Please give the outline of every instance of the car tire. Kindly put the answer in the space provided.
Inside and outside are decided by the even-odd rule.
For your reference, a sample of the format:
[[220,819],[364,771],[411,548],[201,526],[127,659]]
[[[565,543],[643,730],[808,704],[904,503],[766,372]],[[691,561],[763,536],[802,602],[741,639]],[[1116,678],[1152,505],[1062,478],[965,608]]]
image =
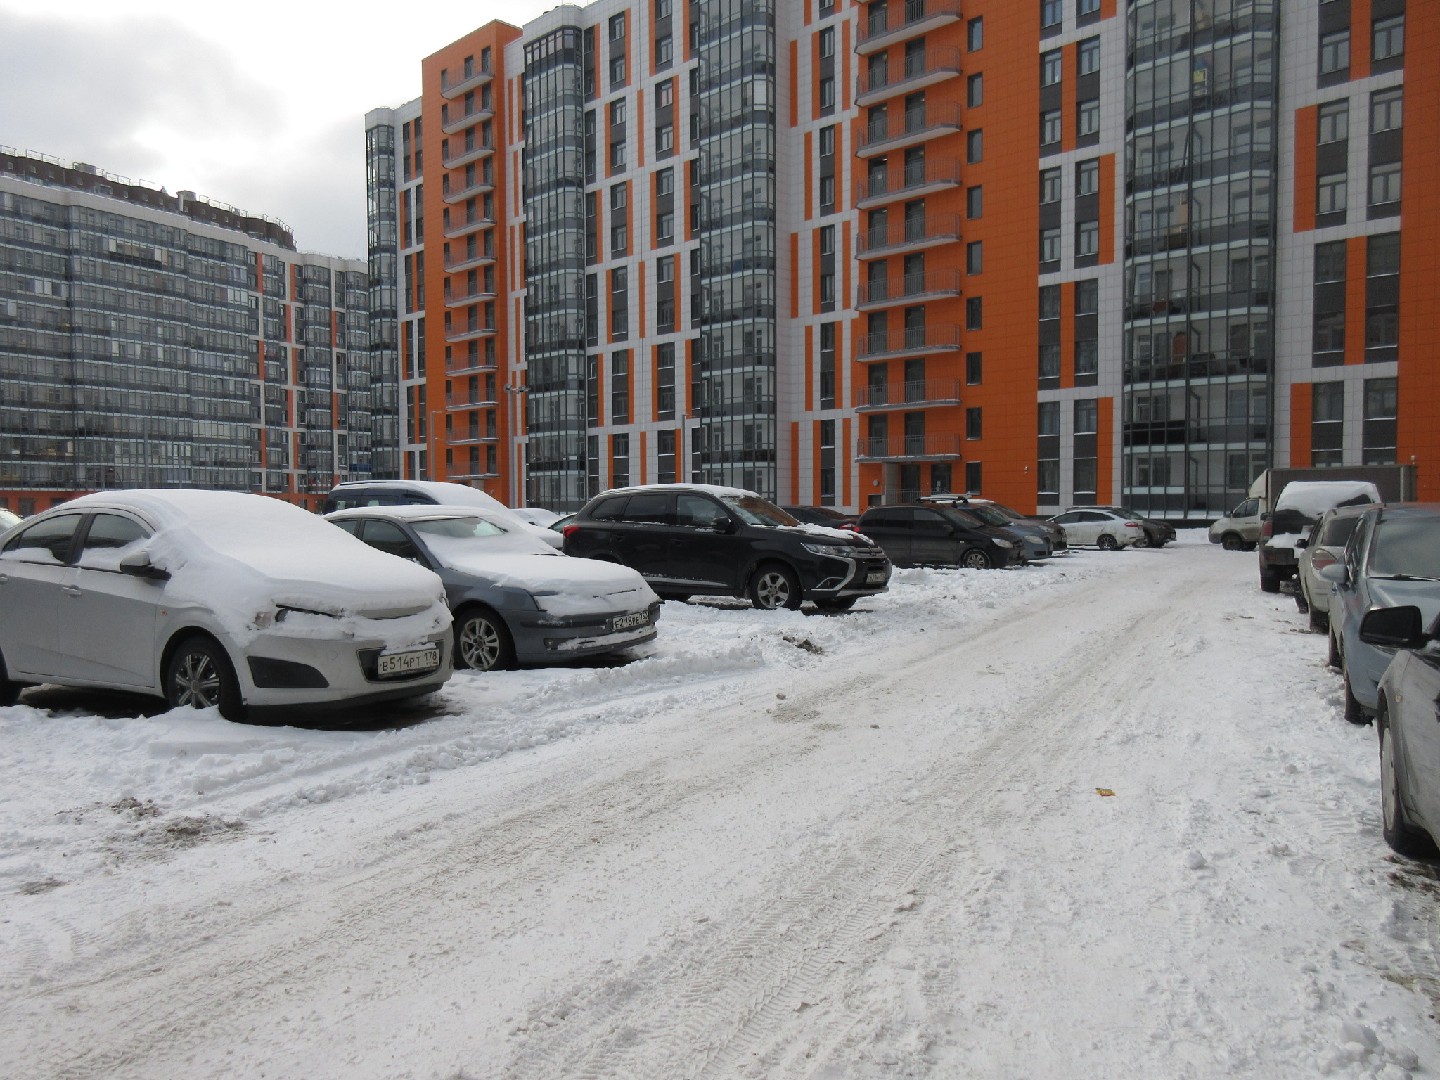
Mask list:
[[1258,541],[1247,541],[1242,543],[1242,548],[1244,551],[1251,552],[1255,551],[1258,545]]
[[1109,534],[1102,534],[1098,537],[1097,546],[1101,551],[1114,551],[1119,549],[1119,544],[1115,537]]
[[0,656],[0,707],[14,705],[18,699],[19,694],[23,688],[21,684],[9,680],[4,662],[3,656]]
[[857,597],[847,597],[843,598],[834,598],[815,601],[816,607],[820,610],[828,612],[843,612],[848,611],[856,604]]
[[455,666],[477,671],[506,670],[513,668],[516,662],[513,640],[503,620],[492,610],[486,607],[473,606],[464,609],[456,616],[453,629]]
[[1304,614],[1310,612],[1310,605],[1304,591],[1303,583],[1295,590],[1295,598],[1298,612]]
[[1342,658],[1336,638],[1332,626],[1327,634],[1328,643],[1327,663],[1329,667],[1339,669],[1342,665]]
[[753,606],[761,610],[790,609],[799,609],[803,599],[799,579],[791,569],[779,563],[766,563],[758,568],[751,579],[748,592]]
[[1329,622],[1327,613],[1319,611],[1318,612],[1312,604],[1308,611],[1308,619],[1310,630],[1320,633],[1324,633],[1328,632]]
[[1136,548],[1147,548],[1152,546],[1147,535],[1142,534],[1132,546]]
[[1403,782],[1402,762],[1397,760],[1387,712],[1383,702],[1377,720],[1379,748],[1383,835],[1386,842],[1396,853],[1408,857],[1428,857],[1436,854],[1436,846],[1427,833],[1411,824],[1405,812],[1401,794]]
[[1343,696],[1343,710],[1344,718],[1349,722],[1358,726],[1368,725],[1372,719],[1353,693],[1347,672],[1342,670]]
[[977,548],[971,548],[963,552],[959,561],[959,567],[967,569],[990,569],[993,565],[992,561],[987,552]]
[[244,720],[248,712],[242,700],[237,677],[227,654],[217,641],[207,636],[194,635],[183,640],[173,649],[165,669],[164,696],[169,708],[191,707],[196,708],[217,707],[222,717],[233,722]]
[[693,594],[687,593],[663,592],[657,592],[657,595],[663,600],[684,603],[689,602]]
[[1261,571],[1259,577],[1260,588],[1263,592],[1270,593],[1278,593],[1280,589],[1281,578],[1277,575]]
[[1232,551],[1244,549],[1245,543],[1239,535],[1231,532],[1228,532],[1222,535],[1221,545],[1224,550]]

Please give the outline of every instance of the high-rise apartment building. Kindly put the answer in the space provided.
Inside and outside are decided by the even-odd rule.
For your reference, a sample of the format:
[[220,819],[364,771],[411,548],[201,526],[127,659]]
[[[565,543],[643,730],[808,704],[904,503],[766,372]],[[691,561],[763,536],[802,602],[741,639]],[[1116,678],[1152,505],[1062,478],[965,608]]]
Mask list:
[[373,440],[367,281],[364,262],[297,253],[290,231],[280,223],[198,199],[190,192],[174,194],[51,158],[0,152],[0,504],[27,514],[86,491],[111,488],[191,486],[264,492],[302,503],[316,501],[340,478],[370,475]]
[[370,115],[372,284],[391,274],[395,334],[406,474],[478,482],[503,500],[571,509],[601,488],[687,479],[754,488],[781,501],[861,507],[938,491],[973,491],[1042,513],[1076,502],[1122,502],[1168,518],[1214,517],[1235,503],[1265,465],[1417,463],[1420,493],[1440,498],[1436,330],[1424,311],[1440,256],[1427,152],[1440,134],[1440,7],[1391,0],[793,0],[601,0],[558,7],[520,29],[494,22],[426,59],[421,99]]

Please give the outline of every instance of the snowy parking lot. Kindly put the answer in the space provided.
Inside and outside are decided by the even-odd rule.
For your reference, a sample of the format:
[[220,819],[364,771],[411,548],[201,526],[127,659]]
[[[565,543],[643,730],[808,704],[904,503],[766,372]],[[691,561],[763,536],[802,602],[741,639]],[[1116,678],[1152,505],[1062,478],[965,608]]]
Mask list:
[[898,570],[890,590],[841,615],[666,602],[657,639],[624,664],[456,675],[428,705],[367,712],[357,726],[251,727],[135,699],[39,689],[0,713],[0,1075],[27,1078],[766,1078],[1395,1078],[1440,1072],[1439,880],[1433,867],[1392,858],[1380,835],[1375,731],[1342,721],[1340,683],[1290,596],[1259,592],[1254,554],[1221,551],[1196,530],[1165,549],[1074,554],[1015,571]]

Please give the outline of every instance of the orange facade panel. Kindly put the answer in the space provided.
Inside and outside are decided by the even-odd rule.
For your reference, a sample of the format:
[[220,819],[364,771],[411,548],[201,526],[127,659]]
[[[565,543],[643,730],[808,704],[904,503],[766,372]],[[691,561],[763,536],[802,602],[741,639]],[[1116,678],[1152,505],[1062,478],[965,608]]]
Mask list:
[[1294,467],[1307,467],[1311,465],[1312,444],[1311,437],[1313,410],[1313,383],[1297,383],[1291,385],[1290,392],[1289,413],[1291,426],[1290,445],[1290,464]]
[[1344,361],[1346,365],[1365,363],[1366,344],[1365,340],[1367,279],[1367,245],[1365,237],[1351,237],[1346,242],[1345,318],[1346,322]]
[[1296,110],[1294,117],[1294,213],[1293,228],[1296,233],[1315,229],[1317,193],[1318,104]]

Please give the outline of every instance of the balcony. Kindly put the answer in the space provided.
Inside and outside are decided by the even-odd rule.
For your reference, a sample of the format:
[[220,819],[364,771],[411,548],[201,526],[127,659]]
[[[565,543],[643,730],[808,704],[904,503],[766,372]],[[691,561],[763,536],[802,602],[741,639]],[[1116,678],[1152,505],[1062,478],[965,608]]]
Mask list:
[[957,351],[961,348],[961,328],[954,323],[928,327],[914,327],[901,330],[860,335],[858,345],[858,359],[862,361],[872,361]]
[[453,224],[445,230],[444,235],[447,239],[462,237],[488,227],[492,227],[496,224],[493,217],[479,217],[459,224]]
[[[477,357],[473,359],[467,357],[451,358],[447,365],[445,371],[447,377],[465,376],[473,374],[494,372],[498,370],[498,363],[495,357]],[[447,399],[447,407],[462,407],[459,403]],[[476,407],[474,402],[463,405],[463,407]],[[494,402],[480,402],[479,404],[494,404]]]
[[493,289],[487,289],[481,288],[474,292],[453,295],[448,293],[444,296],[444,305],[448,308],[457,308],[471,304],[494,300],[497,295]]
[[912,92],[961,75],[962,66],[960,50],[953,47],[931,46],[922,53],[906,56],[901,72],[869,71],[861,74],[856,81],[856,105],[862,107],[899,94]]
[[442,124],[442,132],[447,135],[456,133],[483,120],[492,119],[494,115],[494,108],[480,107]]
[[492,252],[477,251],[472,253],[468,252],[462,257],[455,261],[447,261],[444,266],[445,272],[450,273],[462,272],[474,268],[478,268],[493,264],[497,260]]
[[493,336],[497,333],[495,326],[486,326],[478,324],[469,325],[466,329],[451,330],[446,333],[445,339],[446,343],[461,343]]
[[476,195],[493,192],[494,188],[493,180],[488,180],[483,177],[475,179],[466,186],[455,190],[451,190],[448,176],[443,179],[442,188],[443,201],[448,204],[456,204]]
[[469,90],[475,89],[492,81],[493,77],[493,71],[490,65],[486,64],[474,69],[470,75],[462,75],[459,81],[452,83],[442,77],[441,92],[442,96],[447,99],[453,99],[459,97]]
[[936,434],[932,435],[908,436],[858,440],[855,460],[876,462],[891,461],[915,461],[956,460],[962,457],[960,436],[956,434]]
[[859,209],[869,209],[888,202],[919,197],[939,191],[959,187],[962,182],[960,162],[954,159],[941,159],[928,162],[915,162],[893,172],[888,168],[875,170],[868,176],[865,189],[857,204]]
[[961,293],[960,271],[953,269],[938,269],[926,272],[904,274],[900,281],[893,285],[885,278],[861,283],[858,290],[857,308],[863,310],[917,303],[938,299],[959,297]]
[[901,383],[857,387],[855,406],[857,412],[871,412],[905,410],[946,406],[958,406],[961,402],[961,383],[957,380],[918,380]]
[[462,148],[453,155],[442,159],[443,166],[448,169],[462,167],[467,164],[492,155],[495,149],[493,143],[476,141],[469,145]]
[[927,108],[908,109],[897,114],[898,124],[887,120],[871,124],[862,131],[857,156],[863,159],[933,139],[959,133],[962,129],[960,104],[954,102],[930,104]]
[[858,256],[862,259],[874,259],[910,251],[915,251],[959,241],[961,237],[959,214],[934,214],[871,229],[860,234]]
[[869,17],[861,19],[856,50],[862,56],[908,39],[961,19],[961,0],[906,0],[889,8],[870,12]]

